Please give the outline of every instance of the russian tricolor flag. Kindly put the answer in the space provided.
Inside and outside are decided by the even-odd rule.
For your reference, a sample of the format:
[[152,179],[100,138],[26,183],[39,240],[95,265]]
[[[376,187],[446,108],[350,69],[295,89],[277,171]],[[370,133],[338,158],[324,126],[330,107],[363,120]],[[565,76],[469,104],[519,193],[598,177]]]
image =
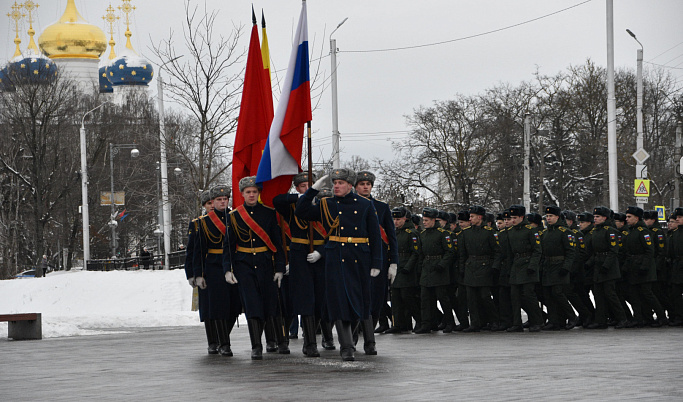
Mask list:
[[285,193],[290,189],[292,176],[301,171],[301,162],[305,123],[312,120],[310,89],[309,57],[308,46],[306,0],[303,0],[301,12],[281,96],[270,128],[268,137],[258,169],[256,181],[264,186],[260,199],[264,204],[272,206],[272,198],[276,195]]

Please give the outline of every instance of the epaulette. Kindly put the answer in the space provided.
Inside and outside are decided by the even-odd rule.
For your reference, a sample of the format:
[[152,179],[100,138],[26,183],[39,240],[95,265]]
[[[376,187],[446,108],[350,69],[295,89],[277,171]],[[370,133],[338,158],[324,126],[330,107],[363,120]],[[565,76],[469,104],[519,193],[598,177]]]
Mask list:
[[661,229],[657,227],[652,227],[654,228],[650,229],[651,230],[654,232],[660,231]]
[[559,226],[558,229],[562,232],[568,231],[566,230],[568,229],[563,226]]
[[420,233],[424,233],[427,229],[423,229]]
[[443,228],[440,227],[436,229],[441,232],[445,232],[447,231]]
[[406,231],[404,232],[411,234],[412,234],[414,229],[410,228],[407,228],[403,230]]
[[538,231],[538,234],[541,235],[546,231],[546,229],[542,229]]
[[238,209],[234,209],[229,212],[230,215],[236,212],[237,210]]
[[594,232],[595,228],[594,226],[589,232],[589,234],[592,234]]
[[471,228],[471,226],[467,226],[469,227],[462,228],[462,231],[466,230]]
[[629,232],[625,230],[621,232],[623,233],[622,234],[626,236],[630,233]]
[[638,226],[637,228],[639,231],[643,231],[644,230],[642,226]]
[[483,228],[490,231],[493,230],[492,228],[488,226],[484,226]]
[[530,229],[534,229],[534,227],[529,224],[530,225],[525,225],[526,228]]

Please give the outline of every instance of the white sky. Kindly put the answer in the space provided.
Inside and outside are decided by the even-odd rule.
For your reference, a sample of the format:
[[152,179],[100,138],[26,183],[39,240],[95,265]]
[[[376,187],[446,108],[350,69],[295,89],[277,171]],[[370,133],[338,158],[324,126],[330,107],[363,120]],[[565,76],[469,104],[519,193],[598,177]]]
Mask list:
[[[468,95],[480,93],[496,84],[508,82],[515,85],[524,80],[530,80],[537,66],[542,73],[551,75],[592,58],[598,65],[606,66],[606,0],[548,0],[430,0],[416,1],[394,0],[308,0],[308,17],[311,57],[315,59],[322,55],[320,80],[328,79],[330,71],[329,34],[346,16],[350,19],[335,33],[338,48],[339,126],[341,134],[342,161],[357,155],[367,159],[377,158],[392,159],[390,141],[406,136],[405,116],[421,105],[429,106],[434,100],[448,100],[458,93]],[[646,69],[654,66],[646,62],[667,65],[683,87],[683,0],[614,0],[615,68],[635,68],[637,44],[624,30],[630,28],[643,44]],[[167,36],[170,29],[176,29],[176,41],[180,40],[184,9],[182,0],[133,0],[136,10],[134,15],[133,44],[137,51],[151,59],[150,41],[157,43]],[[260,24],[260,9],[265,10],[273,70],[286,66],[301,5],[301,0],[256,0],[254,4]],[[241,47],[247,49],[251,19],[251,1],[207,0],[208,9],[219,8],[221,22],[217,27],[226,37],[234,24],[245,26]],[[313,118],[314,142],[314,160],[331,156],[331,91],[327,86]],[[37,0],[40,5],[34,26],[39,36],[43,29],[61,17],[67,0]],[[12,57],[14,32],[6,15],[14,1],[0,0],[2,18],[0,44],[0,62]],[[551,16],[499,32],[445,44],[399,51],[357,53],[352,51],[406,47],[458,39],[522,23],[581,3],[581,5]],[[101,0],[76,0],[77,7],[86,20],[104,29],[102,17],[110,1]],[[115,38],[118,47],[124,45],[123,25]],[[279,70],[277,74],[281,80],[286,72]],[[111,0],[114,6],[121,5],[120,0]],[[27,43],[26,34],[22,34],[24,48]],[[203,1],[192,0],[193,4],[204,5]],[[278,96],[279,88],[275,86],[273,92]]]

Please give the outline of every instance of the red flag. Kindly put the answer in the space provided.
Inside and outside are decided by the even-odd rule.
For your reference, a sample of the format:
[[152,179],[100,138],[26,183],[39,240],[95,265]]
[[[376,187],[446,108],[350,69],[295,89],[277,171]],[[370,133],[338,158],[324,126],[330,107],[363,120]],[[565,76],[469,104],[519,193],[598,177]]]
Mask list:
[[244,201],[239,190],[239,181],[244,177],[256,175],[273,116],[272,96],[266,97],[271,93],[270,86],[270,81],[265,79],[265,75],[263,71],[263,63],[258,34],[258,28],[255,15],[252,8],[252,18],[253,24],[250,41],[237,129],[233,153],[232,180],[233,208],[242,205]]

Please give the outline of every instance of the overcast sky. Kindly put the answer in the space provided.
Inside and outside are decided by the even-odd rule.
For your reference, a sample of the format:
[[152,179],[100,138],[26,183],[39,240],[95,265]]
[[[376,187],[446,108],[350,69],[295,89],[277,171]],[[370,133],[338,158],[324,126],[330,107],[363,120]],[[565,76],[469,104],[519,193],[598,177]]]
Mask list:
[[[408,129],[405,116],[421,105],[427,106],[436,100],[449,100],[456,94],[474,95],[500,83],[516,84],[531,79],[537,68],[544,74],[556,74],[571,65],[583,64],[589,58],[606,68],[606,0],[428,0],[416,1],[394,0],[308,0],[309,39],[312,59],[320,58],[321,80],[328,80],[331,69],[329,33],[347,16],[348,20],[335,34],[338,50],[339,124],[343,162],[355,154],[367,159],[393,159],[390,141],[404,138]],[[644,45],[645,69],[654,68],[654,63],[668,66],[681,87],[683,83],[683,0],[614,0],[615,68],[635,68],[638,45],[624,30],[629,27]],[[154,61],[149,49],[150,41],[157,43],[175,29],[178,41],[184,16],[184,0],[134,0],[133,44],[137,51]],[[265,10],[272,63],[278,77],[283,78],[301,5],[301,0],[258,0],[253,3],[258,15]],[[234,24],[245,27],[241,45],[246,50],[251,24],[251,1],[206,0],[209,9],[218,9],[221,22],[216,28],[227,37]],[[314,160],[328,159],[331,154],[331,92],[328,85],[313,116]],[[40,5],[34,26],[37,38],[46,27],[62,15],[67,0],[36,0]],[[0,0],[2,19],[0,62],[12,57],[14,32],[6,15],[14,1]],[[105,29],[102,18],[110,0],[76,0],[77,7],[86,20]],[[126,43],[122,24],[115,38],[118,47]],[[121,5],[121,0],[111,0],[113,6]],[[192,4],[204,5],[204,1],[191,0]],[[414,47],[448,41],[441,45]],[[24,32],[22,48],[28,43]],[[460,40],[491,31],[497,32]],[[274,93],[279,96],[279,87],[274,87]],[[413,47],[405,50],[386,50]]]

